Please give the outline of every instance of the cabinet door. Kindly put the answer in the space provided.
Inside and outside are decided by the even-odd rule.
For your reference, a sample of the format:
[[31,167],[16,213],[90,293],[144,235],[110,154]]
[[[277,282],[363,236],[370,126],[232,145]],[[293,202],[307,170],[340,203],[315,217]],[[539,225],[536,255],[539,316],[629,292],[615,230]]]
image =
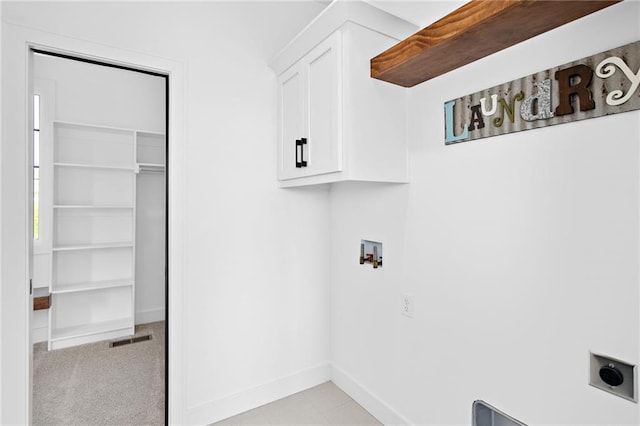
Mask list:
[[305,73],[307,77],[307,143],[304,152],[307,163],[307,175],[315,175],[327,173],[338,172],[342,170],[342,153],[341,120],[342,114],[341,65],[341,32],[337,31],[311,51],[304,59]]
[[303,69],[298,63],[279,77],[279,91],[280,131],[278,155],[278,180],[285,180],[303,176],[306,170],[301,167],[296,167],[296,163],[300,161],[301,152],[299,147],[296,146],[296,141],[301,139],[306,136],[303,130],[304,126],[305,116],[304,90],[305,82],[302,73]]

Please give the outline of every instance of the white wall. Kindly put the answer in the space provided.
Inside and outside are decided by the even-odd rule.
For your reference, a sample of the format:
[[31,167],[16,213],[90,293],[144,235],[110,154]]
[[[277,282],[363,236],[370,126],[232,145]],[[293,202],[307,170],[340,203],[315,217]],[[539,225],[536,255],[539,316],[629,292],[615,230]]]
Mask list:
[[[375,399],[368,407],[374,411],[385,403],[397,418],[415,424],[471,424],[471,402],[480,398],[531,425],[639,424],[640,416],[638,405],[588,386],[588,350],[639,363],[640,340],[638,250],[640,116],[638,111],[444,147],[443,102],[640,39],[640,2],[624,2],[410,89],[410,182],[409,186],[342,184],[332,187],[332,360],[339,382]],[[384,266],[377,271],[357,263],[360,238],[384,242]],[[415,317],[411,319],[400,315],[400,293],[414,295]]]
[[[0,384],[3,380],[3,365],[2,354],[3,336],[2,319],[0,315]],[[3,419],[2,401],[4,401],[2,393],[3,391],[2,386],[0,386],[0,420]],[[2,87],[2,68],[0,65],[0,99],[2,99],[3,88]],[[0,27],[0,59],[2,56],[2,32]],[[2,7],[0,5],[0,25],[1,25],[3,17]],[[2,245],[0,243],[0,259],[2,259],[3,251]],[[3,277],[2,263],[0,261],[0,277]],[[0,118],[3,118],[2,111],[2,104],[0,101]],[[0,119],[0,135],[2,135],[2,123],[3,119]],[[0,225],[2,222],[2,209],[0,205]],[[0,300],[2,300],[2,285],[0,285]],[[2,151],[0,148],[0,165],[2,161]],[[2,188],[2,177],[0,173],[0,188]]]
[[164,173],[142,171],[136,178],[136,286],[135,305],[135,324],[140,324],[163,320],[166,318],[165,307],[165,177]]
[[156,76],[44,55],[34,55],[34,78],[53,82],[55,89],[55,120],[68,121],[121,128],[165,132],[165,79]]
[[[81,3],[2,3],[3,20],[88,41],[185,62],[187,68],[185,102],[187,113],[187,221],[185,301],[183,338],[186,374],[178,386],[186,395],[186,422],[208,423],[328,379],[329,339],[329,265],[325,250],[329,243],[328,193],[324,190],[278,190],[275,180],[276,96],[275,78],[266,61],[322,9],[321,3]],[[2,64],[11,64],[11,57],[4,56]]]

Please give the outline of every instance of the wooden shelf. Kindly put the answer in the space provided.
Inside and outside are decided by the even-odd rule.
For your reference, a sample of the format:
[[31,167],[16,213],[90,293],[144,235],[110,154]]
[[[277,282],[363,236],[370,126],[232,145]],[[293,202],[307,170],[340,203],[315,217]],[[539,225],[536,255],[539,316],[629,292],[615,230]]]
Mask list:
[[33,288],[33,310],[46,310],[50,308],[51,304],[51,295],[49,291],[48,287],[42,287],[38,288]]
[[406,87],[411,87],[545,32],[619,2],[622,0],[563,1],[541,0],[503,0],[499,1],[473,0],[443,18],[392,47],[371,60],[371,77]]

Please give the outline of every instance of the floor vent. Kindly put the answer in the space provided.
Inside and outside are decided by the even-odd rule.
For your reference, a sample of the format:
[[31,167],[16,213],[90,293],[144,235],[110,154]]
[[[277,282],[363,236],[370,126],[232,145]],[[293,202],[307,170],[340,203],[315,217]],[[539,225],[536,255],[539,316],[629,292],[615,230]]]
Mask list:
[[142,335],[144,336],[139,336],[131,338],[133,344],[134,343],[151,340],[151,335]]
[[109,345],[110,348],[122,346],[133,343],[139,343],[137,342],[147,341],[152,339],[152,335],[144,335],[142,336],[137,336],[123,339],[110,342]]

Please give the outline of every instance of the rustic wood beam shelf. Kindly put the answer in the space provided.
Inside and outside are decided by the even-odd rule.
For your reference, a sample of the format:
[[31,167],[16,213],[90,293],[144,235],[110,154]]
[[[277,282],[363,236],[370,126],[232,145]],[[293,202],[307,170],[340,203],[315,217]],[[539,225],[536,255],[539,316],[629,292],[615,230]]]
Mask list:
[[410,87],[438,76],[540,34],[616,3],[622,0],[564,1],[542,0],[511,0],[499,1],[473,0],[443,18],[392,47],[371,60],[371,77],[406,87]]
[[38,289],[34,289],[33,306],[33,310],[45,310],[50,308],[51,304],[51,296],[47,288],[40,288]]

